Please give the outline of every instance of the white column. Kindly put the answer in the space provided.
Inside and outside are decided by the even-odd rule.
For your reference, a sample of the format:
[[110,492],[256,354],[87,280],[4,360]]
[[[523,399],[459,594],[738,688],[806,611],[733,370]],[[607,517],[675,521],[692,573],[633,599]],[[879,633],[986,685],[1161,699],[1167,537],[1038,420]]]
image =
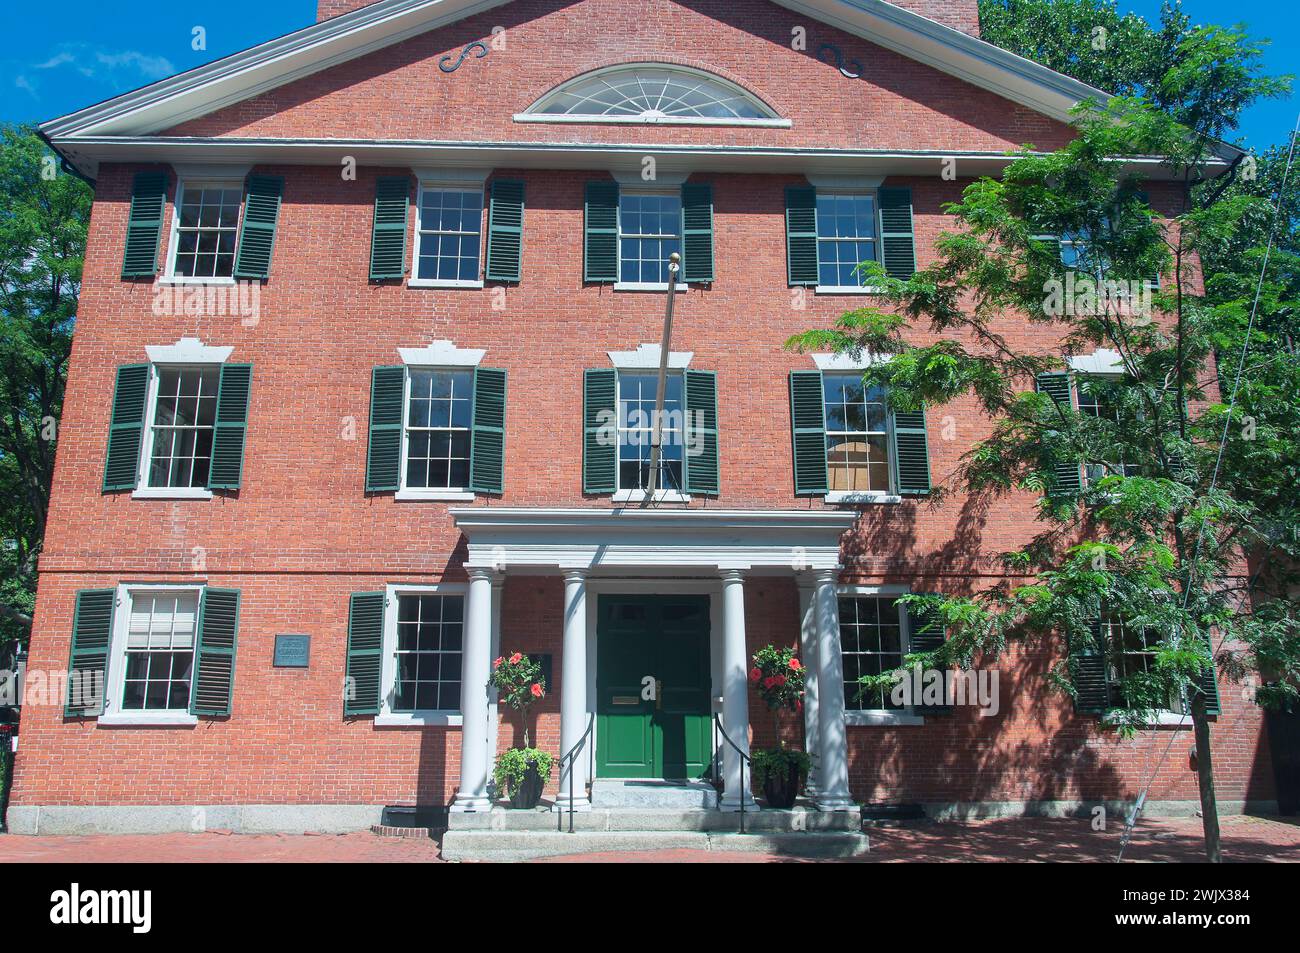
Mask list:
[[[561,688],[561,757],[577,745],[586,731],[589,717],[587,702],[587,635],[586,570],[569,570],[564,573],[565,594],[564,601]],[[594,726],[592,735],[587,736],[586,744],[570,763],[566,762],[559,775],[559,790],[555,803],[556,810],[568,810],[572,776],[573,810],[590,810],[586,787],[586,771],[594,738]]]
[[846,730],[845,726],[843,672],[835,570],[821,570],[816,573],[816,587],[813,595],[817,633],[818,667],[819,788],[816,803],[821,810],[842,810],[854,808],[855,804],[849,792]]
[[462,656],[461,707],[462,711],[460,787],[451,808],[455,812],[476,812],[490,810],[491,805],[487,795],[487,783],[490,763],[488,745],[488,703],[492,631],[493,573],[488,569],[474,568],[469,570],[470,580],[465,615]]
[[800,623],[800,657],[805,669],[804,721],[805,727],[805,749],[811,757],[812,762],[805,785],[804,795],[815,802],[817,795],[818,760],[817,755],[820,748],[818,713],[818,633],[813,595],[812,579],[800,576],[798,583]]
[[[722,571],[723,590],[723,727],[733,742],[747,756],[749,752],[748,683],[747,678],[748,660],[744,613],[743,573],[733,570]],[[743,760],[725,739],[719,739],[723,749],[724,793],[720,808],[725,811],[739,811],[742,796],[747,807],[754,804],[750,787],[750,772]]]

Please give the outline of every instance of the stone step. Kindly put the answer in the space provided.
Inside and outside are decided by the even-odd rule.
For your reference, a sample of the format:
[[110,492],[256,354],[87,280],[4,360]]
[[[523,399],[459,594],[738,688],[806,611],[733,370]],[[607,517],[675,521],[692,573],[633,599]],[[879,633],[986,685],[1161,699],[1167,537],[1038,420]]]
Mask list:
[[820,859],[857,857],[869,852],[868,835],[846,832],[786,833],[760,832],[743,834],[727,832],[675,831],[576,831],[572,834],[547,831],[452,830],[442,836],[442,859],[450,861],[517,861],[574,854],[674,850],[762,853],[793,857]]
[[[572,814],[574,832],[734,832],[740,830],[740,813],[700,809],[687,810],[634,808],[597,808]],[[747,811],[744,819],[747,830],[778,833],[819,832],[857,832],[862,828],[857,812],[825,812],[797,806],[789,810],[758,809]],[[568,831],[569,815],[543,807],[530,811],[496,809],[485,814],[450,814],[449,823],[452,830],[472,830],[538,832]]]
[[660,809],[716,808],[718,801],[717,791],[712,785],[701,781],[622,780],[602,780],[593,781],[591,795],[592,806],[600,808],[625,808],[630,807]]

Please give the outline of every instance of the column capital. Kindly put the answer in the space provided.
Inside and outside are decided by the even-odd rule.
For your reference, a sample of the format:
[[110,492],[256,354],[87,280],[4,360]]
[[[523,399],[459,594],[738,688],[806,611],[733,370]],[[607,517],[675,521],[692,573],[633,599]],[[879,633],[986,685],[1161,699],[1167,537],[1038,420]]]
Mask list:
[[563,577],[566,582],[581,582],[586,580],[590,573],[589,569],[583,568],[567,568],[563,570]]
[[495,585],[500,584],[503,574],[491,567],[474,566],[465,568],[470,582],[481,581],[486,581]]
[[838,583],[840,573],[838,569],[818,569],[811,574],[816,586],[833,585]]
[[737,569],[719,569],[719,575],[723,582],[744,582],[744,571]]

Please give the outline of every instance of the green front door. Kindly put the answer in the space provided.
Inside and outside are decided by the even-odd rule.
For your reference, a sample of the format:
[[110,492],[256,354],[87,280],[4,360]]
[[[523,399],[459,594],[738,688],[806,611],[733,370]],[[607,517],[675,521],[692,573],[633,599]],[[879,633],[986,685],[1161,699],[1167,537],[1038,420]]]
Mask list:
[[599,595],[598,606],[596,679],[597,683],[597,777],[692,779],[705,775],[711,756],[709,601],[707,596],[636,596]]

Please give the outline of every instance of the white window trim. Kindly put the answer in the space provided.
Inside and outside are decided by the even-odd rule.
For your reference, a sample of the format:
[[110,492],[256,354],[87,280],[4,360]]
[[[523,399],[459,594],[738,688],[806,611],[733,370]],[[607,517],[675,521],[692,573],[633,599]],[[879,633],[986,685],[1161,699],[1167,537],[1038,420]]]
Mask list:
[[[624,236],[622,214],[622,200],[625,195],[667,196],[681,198],[681,186],[688,174],[680,174],[669,179],[661,178],[655,183],[639,183],[634,186],[625,185],[620,178],[619,200],[617,210],[617,226],[616,237],[618,250],[617,259],[618,274],[622,274],[622,244]],[[627,282],[616,280],[613,286],[614,291],[635,292],[666,292],[669,287],[668,282]],[[682,274],[679,270],[676,292],[681,293],[689,291],[689,284],[682,280]],[[684,247],[681,219],[679,215],[677,240],[679,244]]]
[[[869,181],[847,180],[830,184],[837,177],[822,177],[808,176],[816,187],[816,195],[818,199],[825,195],[842,195],[871,198],[874,212],[875,232],[870,240],[877,253],[875,261],[880,262],[881,232],[880,205],[878,191],[883,178],[874,177]],[[823,285],[819,283],[815,287],[815,293],[819,295],[867,295],[880,294],[883,289],[877,286],[839,285]],[[816,239],[818,247],[819,280],[820,278],[820,244],[823,240],[819,232]]]
[[[406,286],[413,288],[480,289],[485,287],[484,278],[484,251],[487,216],[487,195],[485,185],[488,170],[483,170],[481,179],[477,170],[466,172],[462,178],[450,170],[442,170],[419,176],[415,214],[415,230],[411,273]],[[480,218],[477,254],[478,279],[443,279],[418,277],[422,238],[424,206],[423,198],[426,191],[455,192],[478,194],[480,198]]]
[[233,286],[238,282],[233,273],[228,277],[200,277],[180,276],[175,274],[175,259],[178,246],[180,227],[180,213],[183,203],[184,190],[187,180],[192,186],[207,187],[235,188],[241,193],[240,206],[235,229],[236,240],[234,263],[238,262],[239,239],[242,228],[245,202],[242,196],[245,189],[244,178],[234,179],[217,175],[207,174],[186,179],[178,174],[174,195],[167,253],[163,275],[158,279],[159,283],[168,285]]
[[[130,624],[132,594],[136,592],[194,592],[199,594],[199,607],[202,602],[203,583],[176,584],[172,583],[146,584],[124,584],[116,585],[113,622],[108,657],[108,667],[103,710],[96,723],[101,727],[133,727],[193,726],[198,724],[198,717],[186,711],[144,711],[126,710],[121,707],[125,680],[125,657]],[[194,672],[198,661],[198,619],[196,614],[194,641]],[[191,694],[193,690],[193,675],[191,681]]]
[[[886,404],[885,431],[889,486],[889,490],[832,490],[823,496],[823,502],[834,504],[894,504],[902,502],[902,497],[897,491],[896,461],[894,457],[894,416]],[[825,376],[851,376],[853,371],[861,368],[835,366],[833,361],[828,361],[826,367],[821,366],[824,355],[813,355],[824,380]],[[870,356],[864,354],[863,361],[869,362],[874,361],[882,363],[893,357],[888,355]],[[825,413],[822,421],[825,428]],[[870,431],[862,432],[871,435]]]
[[[1186,715],[1166,710],[1161,710],[1154,713],[1156,717],[1146,719],[1144,727],[1149,729],[1162,728],[1171,728],[1183,730],[1191,730],[1193,726],[1191,715]],[[1115,725],[1120,723],[1120,718],[1113,712],[1108,711],[1103,714],[1101,720],[1104,725]]]
[[[453,364],[438,366],[406,363],[404,375],[402,411],[402,428],[399,485],[394,497],[398,501],[434,501],[473,502],[478,496],[468,487],[426,488],[407,486],[408,456],[410,430],[409,426],[411,371],[440,371],[459,372],[472,371],[475,365]],[[471,372],[470,425],[466,430],[471,436],[471,450],[470,464],[472,468],[473,394],[473,375]]]
[[[636,351],[612,351],[606,352],[612,364],[617,370],[635,371],[656,370],[660,364],[662,353],[662,345],[655,343],[638,344]],[[694,356],[694,352],[669,352],[668,367],[670,371],[683,371],[688,369]]]
[[482,361],[486,353],[485,349],[463,349],[456,346],[449,339],[433,340],[429,345],[423,348],[397,348],[403,364],[420,368],[468,368],[477,367]]
[[[847,683],[844,687],[846,694],[846,706],[844,711],[845,725],[864,727],[918,726],[926,724],[924,716],[917,714],[913,705],[901,710],[889,709],[848,709],[847,704]],[[836,587],[837,597],[894,598],[912,593],[911,587],[897,584],[881,585],[840,585]],[[911,637],[908,613],[901,606],[897,608],[899,614],[902,655],[906,656],[910,648]]]
[[[462,583],[437,583],[433,584],[390,584],[386,586],[382,645],[380,707],[373,723],[380,727],[407,727],[460,726],[463,722],[462,710],[424,710],[412,712],[394,712],[392,706],[396,685],[396,662],[398,597],[402,595],[456,595],[466,599],[469,587]],[[462,677],[462,699],[465,688]]]
[[[617,355],[642,354],[644,349],[653,347],[655,362],[653,366],[638,364],[622,366],[615,362],[615,367],[619,374],[645,376],[658,369],[659,345],[640,345],[637,352],[609,352],[611,359]],[[647,501],[647,490],[640,488],[626,488],[618,487],[611,498],[611,503],[642,503]],[[683,379],[683,413],[685,410],[685,385],[684,374],[694,352],[684,355],[680,352],[670,353],[670,363],[668,373],[681,375]],[[693,497],[687,492],[663,488],[657,488],[652,502],[690,503]],[[621,483],[621,457],[618,452],[621,447],[621,435],[623,428],[618,425],[620,441],[616,450],[615,484]],[[616,375],[616,412],[621,422],[621,382]],[[683,480],[686,476],[686,459],[683,453],[682,468]],[[674,364],[673,358],[686,357],[685,363]]]
[[[132,493],[132,499],[181,500],[212,500],[214,492],[204,487],[152,487],[148,485],[148,475],[151,464],[155,439],[154,425],[156,417],[160,369],[186,369],[209,370],[223,362],[205,359],[180,362],[150,363],[140,456],[137,465],[136,489]],[[207,349],[210,355],[226,349],[220,348]],[[182,338],[178,345],[188,340],[197,340]]]

